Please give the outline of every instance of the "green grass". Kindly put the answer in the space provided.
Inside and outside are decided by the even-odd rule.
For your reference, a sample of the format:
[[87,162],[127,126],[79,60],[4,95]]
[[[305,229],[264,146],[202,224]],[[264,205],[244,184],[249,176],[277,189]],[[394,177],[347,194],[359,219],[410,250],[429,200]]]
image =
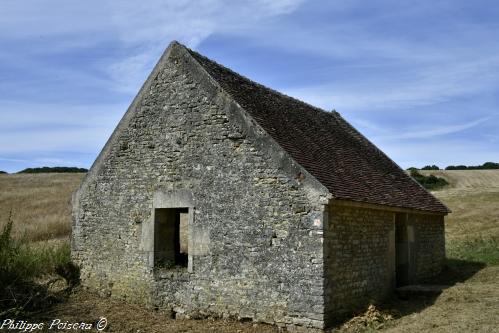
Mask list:
[[22,269],[24,272],[24,276],[38,277],[47,274],[53,273],[56,267],[70,262],[70,248],[67,243],[57,244],[31,244],[21,245],[20,250],[16,258],[17,269]]
[[488,265],[499,265],[499,237],[495,236],[482,237],[470,238],[462,240],[454,240],[447,245],[447,254],[448,258],[464,260],[484,263]]
[[[30,243],[20,240],[16,240],[11,237],[12,223],[10,222],[4,227],[0,237],[0,278],[7,277],[11,279],[28,279],[40,276],[46,274],[53,273],[56,267],[70,262],[70,249],[68,243]],[[10,281],[3,281],[2,282],[7,283]]]
[[37,309],[42,308],[50,302],[47,286],[35,282],[37,278],[47,274],[53,275],[58,271],[58,267],[62,267],[70,263],[70,249],[67,243],[48,242],[40,243],[30,243],[15,239],[11,235],[13,223],[11,217],[0,233],[0,317],[10,315],[18,315],[29,309]]

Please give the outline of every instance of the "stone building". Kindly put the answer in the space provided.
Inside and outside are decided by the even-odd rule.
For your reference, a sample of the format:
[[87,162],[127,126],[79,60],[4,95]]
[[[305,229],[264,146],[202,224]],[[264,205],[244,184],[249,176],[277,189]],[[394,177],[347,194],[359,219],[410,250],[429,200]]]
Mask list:
[[327,112],[255,83],[173,41],[164,53],[95,162],[73,199],[72,259],[80,266],[82,283],[105,294],[154,307],[170,309],[179,317],[231,317],[291,327],[324,328],[342,314],[389,295],[396,286],[416,282],[439,273],[445,256],[444,219],[448,209],[409,177],[392,161],[335,112]]

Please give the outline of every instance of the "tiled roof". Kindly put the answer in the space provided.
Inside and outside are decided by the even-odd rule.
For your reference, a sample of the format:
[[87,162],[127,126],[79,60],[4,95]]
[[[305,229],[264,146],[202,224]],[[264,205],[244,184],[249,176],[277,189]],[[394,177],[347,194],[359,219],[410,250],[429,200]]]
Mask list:
[[193,57],[224,90],[298,163],[326,187],[336,199],[341,199],[442,213],[447,213],[449,209],[406,174],[403,170],[355,129],[336,112],[327,112],[263,86],[244,77],[191,50],[188,50]]

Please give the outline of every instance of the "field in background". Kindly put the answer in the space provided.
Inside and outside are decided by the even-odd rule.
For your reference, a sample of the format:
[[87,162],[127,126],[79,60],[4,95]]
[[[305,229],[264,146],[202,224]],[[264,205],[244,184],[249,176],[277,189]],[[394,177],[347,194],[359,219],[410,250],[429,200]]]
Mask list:
[[432,174],[436,176],[443,177],[451,184],[447,190],[457,191],[468,190],[474,192],[486,190],[487,191],[499,191],[499,170],[420,170],[421,173],[425,175],[430,175]]
[[[449,181],[449,186],[433,193],[453,211],[446,219],[446,229],[447,253],[457,270],[475,269],[466,279],[445,290],[437,299],[430,301],[396,303],[395,308],[405,308],[401,317],[378,328],[396,332],[463,332],[474,331],[499,332],[499,278],[499,267],[496,261],[499,256],[499,170],[465,170],[461,171],[421,171],[426,175],[433,174]],[[15,237],[40,244],[57,242],[67,244],[71,226],[70,211],[71,194],[78,186],[85,174],[21,174],[17,175],[0,175],[0,226],[5,225],[12,210]],[[165,319],[158,325],[158,314],[114,301],[103,300],[101,305],[99,298],[81,292],[52,309],[51,316],[56,314],[67,320],[89,320],[108,315],[114,323],[116,331],[125,328],[129,331],[159,332],[163,330],[209,332],[255,331],[278,332],[272,327],[258,325],[256,329],[251,323],[233,323],[228,325],[206,321],[190,321],[182,322]],[[364,330],[355,325],[354,329],[338,328],[342,332],[360,332],[374,330],[371,326]],[[488,267],[484,267],[480,262],[488,263]]]
[[425,175],[432,174],[446,179],[451,184],[442,190],[432,192],[453,211],[446,219],[446,229],[447,251],[449,256],[463,259],[480,260],[490,263],[499,264],[499,170],[463,170],[447,171],[440,170],[436,171],[422,171]]
[[70,204],[72,192],[76,190],[85,174],[65,174],[52,173],[48,174],[0,174],[0,230],[7,222],[12,211],[13,229],[13,237],[18,238],[24,238],[29,241],[42,241],[67,237],[71,231],[71,211]]
[[[19,237],[24,236],[29,240],[34,241],[65,237],[69,235],[71,229],[70,218],[70,204],[72,192],[76,190],[85,174],[22,174],[0,175],[0,227],[6,223],[10,212],[12,211],[14,223],[14,236]],[[426,175],[433,174],[449,181],[450,185],[442,190],[432,192],[454,211],[446,219],[446,236],[449,241],[462,240],[472,237],[478,238],[482,236],[499,236],[499,170],[479,170],[439,171],[420,171]]]
[[499,188],[499,170],[458,170],[454,171],[432,170],[420,172],[425,175],[433,175],[445,178],[450,184],[442,190],[431,192],[453,211],[446,218],[446,247],[448,262],[452,282],[445,278],[434,283],[455,285],[445,289],[436,299],[424,299],[407,302],[399,301],[395,308],[403,311],[404,316],[386,325],[385,331],[393,332],[499,332]]

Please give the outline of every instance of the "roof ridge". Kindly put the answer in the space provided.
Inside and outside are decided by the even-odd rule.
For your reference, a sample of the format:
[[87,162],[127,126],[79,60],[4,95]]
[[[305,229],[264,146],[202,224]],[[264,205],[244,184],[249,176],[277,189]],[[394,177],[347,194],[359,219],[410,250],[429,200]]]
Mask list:
[[[245,80],[256,86],[263,88],[268,91],[302,104],[307,107],[328,115],[336,114],[341,115],[335,110],[328,111],[322,108],[313,105],[309,103],[292,96],[288,95],[277,90],[253,80],[252,79],[237,72],[228,67],[225,66],[212,59],[207,57],[202,54],[183,45],[177,42],[176,43],[183,47],[191,54],[209,61],[226,70],[232,74]],[[193,58],[197,61],[195,57]],[[200,65],[204,67],[201,63]]]
[[324,186],[335,198],[436,212],[444,214],[450,211],[442,203],[408,176],[403,169],[347,121],[336,111],[327,111],[254,81],[181,44],[176,43],[180,48],[207,72],[209,78],[215,81],[240,107],[244,109],[269,136],[300,165]]

